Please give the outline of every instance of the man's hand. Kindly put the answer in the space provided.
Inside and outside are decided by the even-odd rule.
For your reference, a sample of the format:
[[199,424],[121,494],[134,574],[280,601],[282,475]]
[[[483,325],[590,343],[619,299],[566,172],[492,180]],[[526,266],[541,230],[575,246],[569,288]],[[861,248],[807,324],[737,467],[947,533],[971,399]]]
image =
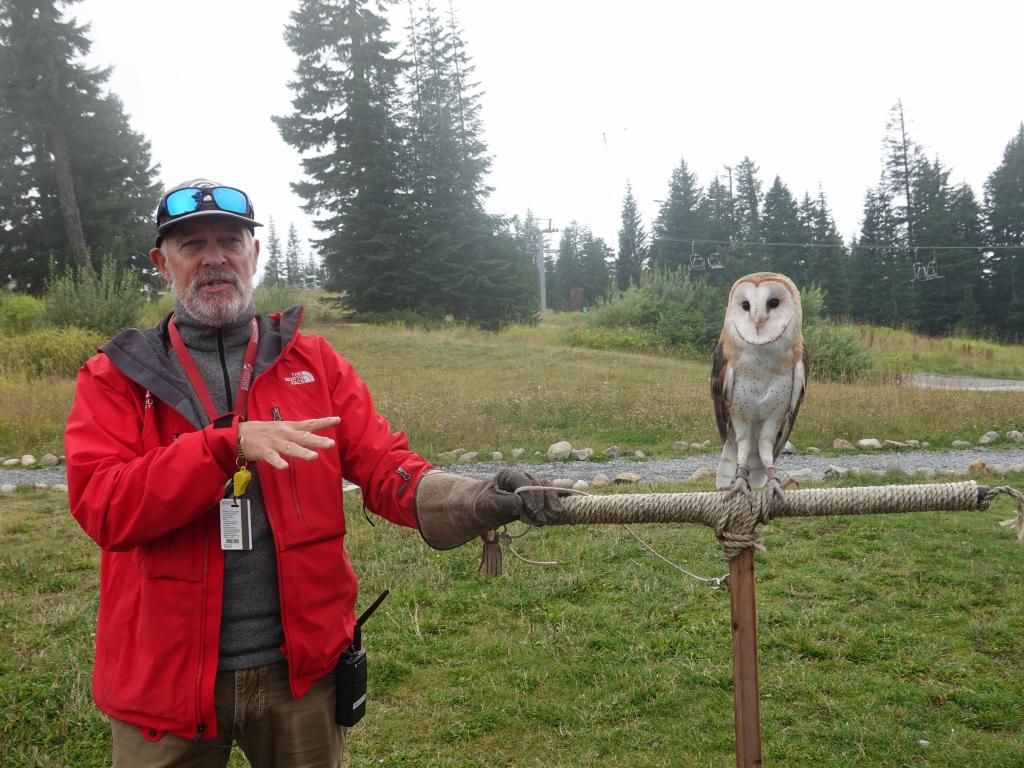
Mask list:
[[340,423],[340,418],[333,416],[302,421],[245,421],[238,425],[239,447],[246,459],[253,461],[264,461],[277,469],[285,469],[289,466],[284,457],[296,458],[308,461],[314,460],[319,456],[315,449],[328,449],[334,447],[335,440],[313,433],[336,426]]

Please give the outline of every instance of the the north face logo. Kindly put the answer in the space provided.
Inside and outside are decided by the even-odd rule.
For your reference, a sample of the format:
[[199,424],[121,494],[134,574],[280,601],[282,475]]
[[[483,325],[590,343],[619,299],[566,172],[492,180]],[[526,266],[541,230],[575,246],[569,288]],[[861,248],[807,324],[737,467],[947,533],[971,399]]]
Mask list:
[[293,385],[298,385],[312,383],[315,381],[314,375],[307,371],[298,371],[290,374],[284,377],[285,381]]

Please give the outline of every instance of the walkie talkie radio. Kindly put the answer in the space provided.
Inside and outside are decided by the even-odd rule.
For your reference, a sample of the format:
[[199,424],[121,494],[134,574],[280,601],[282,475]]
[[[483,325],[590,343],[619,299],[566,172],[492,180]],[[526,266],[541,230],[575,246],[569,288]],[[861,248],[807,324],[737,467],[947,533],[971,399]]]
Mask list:
[[352,644],[344,651],[335,670],[336,690],[336,701],[335,722],[339,725],[351,727],[358,723],[366,713],[367,673],[366,654],[361,645],[361,628],[388,595],[390,590],[385,590],[358,618],[354,628]]

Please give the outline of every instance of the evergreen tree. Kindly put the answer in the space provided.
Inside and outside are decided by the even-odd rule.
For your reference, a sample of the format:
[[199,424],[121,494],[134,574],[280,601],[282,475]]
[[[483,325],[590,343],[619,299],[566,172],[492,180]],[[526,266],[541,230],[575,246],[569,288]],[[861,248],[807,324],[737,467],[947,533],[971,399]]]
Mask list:
[[549,307],[561,310],[568,309],[572,288],[582,288],[582,273],[581,233],[578,223],[574,220],[562,231],[548,295]]
[[286,284],[291,287],[303,287],[303,271],[301,255],[301,246],[298,234],[294,224],[289,224],[285,253],[284,266]]
[[580,249],[581,253],[580,262],[580,282],[583,289],[586,304],[592,306],[607,295],[610,285],[610,264],[614,257],[614,252],[602,238],[594,236],[589,229],[583,228],[580,237]]
[[994,247],[987,255],[985,264],[986,278],[985,301],[987,322],[1005,333],[1020,337],[1024,328],[1024,122],[1005,148],[1001,163],[986,180],[984,190],[984,214],[987,245]]
[[698,186],[696,175],[690,172],[684,158],[672,173],[667,198],[662,202],[653,227],[654,241],[651,247],[651,266],[672,270],[689,265],[691,249],[685,240],[706,239],[701,214],[702,189]]
[[642,271],[646,263],[648,252],[647,238],[631,184],[627,183],[621,215],[621,228],[618,234],[619,246],[616,267],[616,277],[619,290],[624,291],[632,285],[639,285]]
[[59,269],[70,262],[90,272],[107,255],[145,276],[155,275],[147,254],[152,244],[152,215],[159,192],[146,139],[132,130],[119,98],[105,91],[110,70],[87,68],[81,61],[89,52],[88,27],[66,18],[62,9],[75,0],[0,0],[0,281],[38,293],[43,287],[52,257]]
[[273,216],[269,216],[266,243],[266,253],[263,280],[263,284],[269,286],[275,286],[285,282],[285,274],[283,256],[280,241]]
[[735,170],[736,192],[734,200],[735,210],[735,238],[747,244],[740,253],[746,254],[739,258],[745,272],[759,271],[765,268],[765,250],[758,243],[762,236],[761,215],[762,196],[761,183],[757,176],[759,168],[749,157],[745,157]]
[[817,199],[806,195],[800,209],[801,220],[806,236],[813,247],[807,249],[807,259],[805,279],[809,284],[817,284],[825,290],[829,313],[834,316],[846,316],[849,311],[849,282],[850,260],[829,208],[823,190],[819,189]]
[[328,285],[332,290],[345,290],[348,303],[358,310],[385,310],[416,305],[418,287],[409,267],[413,255],[405,238],[408,219],[402,133],[399,124],[398,77],[403,64],[392,54],[395,44],[387,41],[388,22],[369,0],[302,0],[291,14],[284,38],[299,59],[291,86],[294,94],[292,115],[273,118],[284,140],[303,154],[305,180],[292,186],[305,201],[304,210],[324,215],[315,223],[324,236],[315,242],[329,276]]
[[776,176],[771,187],[765,195],[759,237],[766,241],[764,248],[765,265],[767,269],[787,275],[799,287],[803,287],[807,282],[807,250],[797,245],[809,241],[802,223],[796,201],[787,186]]
[[483,202],[490,189],[484,179],[491,163],[484,143],[477,86],[471,80],[473,68],[451,11],[446,25],[428,0],[410,28],[412,57],[407,114],[411,176],[410,197],[412,205],[409,226],[415,257],[409,268],[419,304],[486,325],[533,317],[534,282],[528,256],[499,220],[484,211]]
[[[876,324],[896,325],[900,319],[899,309],[891,299],[892,294],[891,283],[896,278],[892,268],[896,257],[902,246],[896,243],[896,233],[898,222],[889,198],[883,189],[880,187],[866,192],[862,227],[859,239],[851,248],[850,293],[849,314],[855,320]],[[909,282],[910,276],[905,275],[903,279]]]

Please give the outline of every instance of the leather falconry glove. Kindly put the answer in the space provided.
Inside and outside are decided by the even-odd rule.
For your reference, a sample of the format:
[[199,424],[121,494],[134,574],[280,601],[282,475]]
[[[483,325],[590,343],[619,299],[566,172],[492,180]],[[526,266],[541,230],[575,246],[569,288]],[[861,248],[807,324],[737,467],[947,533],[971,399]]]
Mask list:
[[[538,525],[547,523],[549,513],[562,511],[559,493],[549,482],[517,469],[503,469],[490,480],[478,480],[440,471],[430,471],[422,477],[417,487],[415,503],[420,532],[427,544],[436,549],[445,550],[454,548],[503,525],[518,520]],[[525,486],[546,486],[552,489],[547,491],[531,491],[516,495],[515,490]]]

